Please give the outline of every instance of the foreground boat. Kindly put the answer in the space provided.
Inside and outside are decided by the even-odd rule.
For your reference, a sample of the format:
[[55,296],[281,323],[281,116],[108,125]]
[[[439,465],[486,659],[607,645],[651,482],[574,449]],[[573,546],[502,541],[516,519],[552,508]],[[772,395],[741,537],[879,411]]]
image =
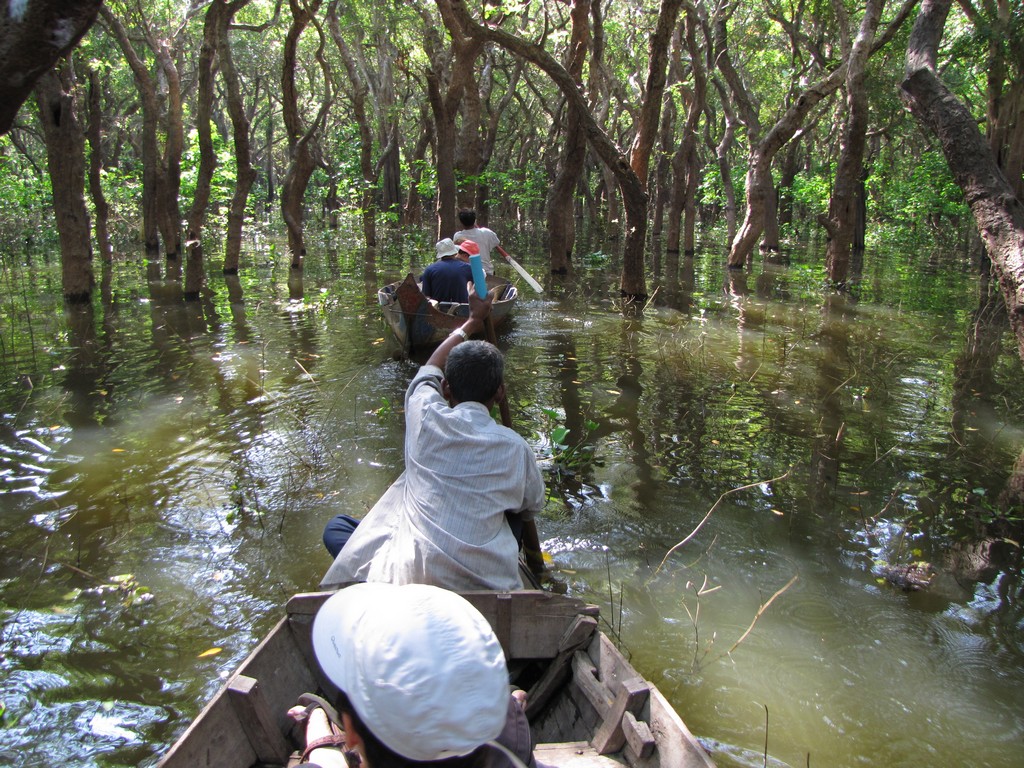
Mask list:
[[[469,304],[450,302],[433,302],[421,291],[418,283],[410,272],[404,280],[391,283],[379,289],[378,298],[385,320],[402,346],[406,350],[435,346],[445,339],[451,330],[461,325],[469,315]],[[503,279],[488,275],[487,282],[489,291],[494,297],[491,315],[496,330],[506,322],[518,298],[517,287]]]
[[[598,608],[573,598],[536,590],[510,592],[483,591],[463,593],[491,623],[505,651],[513,682],[528,692],[527,714],[537,745],[534,753],[539,765],[569,768],[611,768],[624,765],[636,768],[713,768],[713,763],[657,687],[641,678],[598,627]],[[318,692],[330,699],[337,691],[321,674],[312,654],[311,625],[318,608],[333,592],[296,595],[288,603],[287,614],[235,672],[157,766],[163,768],[284,766],[296,746],[286,737],[290,724],[286,713],[303,692]]]

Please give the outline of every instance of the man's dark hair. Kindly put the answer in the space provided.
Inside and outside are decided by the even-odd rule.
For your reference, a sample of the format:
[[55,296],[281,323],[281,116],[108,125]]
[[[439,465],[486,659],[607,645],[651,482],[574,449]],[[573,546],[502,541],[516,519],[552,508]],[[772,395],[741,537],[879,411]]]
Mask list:
[[476,219],[476,211],[473,209],[461,209],[458,214],[458,217],[462,225],[466,227],[471,227],[475,225]]
[[355,729],[363,740],[363,745],[366,755],[366,762],[373,768],[478,768],[486,764],[489,756],[488,746],[483,745],[467,755],[434,761],[416,761],[399,754],[390,749],[374,735],[371,728],[359,717],[344,691],[339,691],[335,702],[338,712],[348,714],[352,720]]
[[446,362],[444,373],[452,396],[458,402],[478,402],[486,404],[494,397],[503,380],[504,361],[501,352],[491,344],[485,341],[470,341],[459,344],[451,351]]

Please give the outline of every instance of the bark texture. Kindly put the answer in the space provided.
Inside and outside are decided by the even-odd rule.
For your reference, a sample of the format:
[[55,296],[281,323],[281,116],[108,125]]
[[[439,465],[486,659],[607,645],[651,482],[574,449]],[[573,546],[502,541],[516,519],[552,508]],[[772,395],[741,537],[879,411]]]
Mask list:
[[74,78],[70,63],[66,61],[59,70],[52,70],[38,79],[35,90],[47,151],[47,164],[53,192],[53,206],[61,247],[63,297],[70,303],[89,302],[94,284],[89,218],[85,202],[85,165],[84,135],[78,120]]
[[[292,14],[292,22],[286,37],[283,56],[282,77],[282,111],[288,139],[289,162],[286,174],[281,184],[281,210],[287,229],[292,269],[302,269],[306,249],[304,242],[304,211],[305,193],[311,176],[317,165],[314,142],[332,101],[329,92],[325,95],[318,113],[308,125],[304,124],[300,112],[297,78],[297,60],[299,39],[312,21],[321,4],[321,0],[303,4],[295,0],[289,0]],[[328,70],[323,54],[323,39],[317,51],[318,60],[326,75]],[[325,77],[324,86],[328,90],[329,77]]]
[[826,267],[831,281],[836,284],[844,283],[848,277],[850,257],[862,187],[861,183],[869,114],[866,87],[867,64],[885,0],[868,0],[858,34],[847,57],[848,63],[846,82],[847,114],[841,142],[841,151],[834,182],[826,228],[830,237],[826,251]]
[[901,86],[903,95],[912,113],[939,141],[954,178],[963,191],[998,278],[1001,291],[1007,306],[1011,327],[1016,335],[1019,355],[1024,361],[1024,207],[998,165],[990,144],[981,134],[971,113],[942,82],[937,73],[936,58],[951,0],[923,0],[907,48],[906,77]]
[[252,164],[249,135],[250,123],[242,100],[240,80],[235,67],[231,50],[228,28],[233,17],[250,0],[235,0],[229,4],[229,13],[219,18],[224,28],[217,38],[217,49],[220,70],[226,93],[226,106],[232,125],[234,153],[236,168],[236,183],[228,213],[223,271],[226,274],[237,274],[239,268],[244,218],[249,194],[258,174]]
[[96,19],[102,0],[36,0],[18,4],[7,2],[0,4],[0,135],[9,130],[20,107],[31,94],[38,78],[52,69],[58,59],[74,48]]
[[[562,151],[558,161],[556,174],[548,193],[546,202],[550,265],[551,273],[568,274],[572,271],[571,256],[575,242],[575,214],[574,195],[583,171],[587,144],[578,105],[567,102]],[[591,38],[589,20],[591,12],[591,0],[575,0],[571,12],[571,40],[567,54],[566,69],[579,88],[583,88],[582,77],[590,46]]]

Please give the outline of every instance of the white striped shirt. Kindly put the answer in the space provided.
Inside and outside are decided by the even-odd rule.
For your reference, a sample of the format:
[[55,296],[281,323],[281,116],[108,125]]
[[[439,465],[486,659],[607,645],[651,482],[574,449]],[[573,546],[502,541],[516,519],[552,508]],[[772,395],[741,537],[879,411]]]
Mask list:
[[324,588],[354,581],[378,581],[431,584],[453,590],[491,589],[504,590],[521,588],[517,544],[505,518],[505,512],[521,513],[524,519],[532,519],[545,497],[543,481],[533,453],[526,441],[512,430],[496,423],[484,405],[472,401],[450,408],[441,393],[442,370],[434,366],[422,366],[406,392],[405,470],[362,520],[321,583]]

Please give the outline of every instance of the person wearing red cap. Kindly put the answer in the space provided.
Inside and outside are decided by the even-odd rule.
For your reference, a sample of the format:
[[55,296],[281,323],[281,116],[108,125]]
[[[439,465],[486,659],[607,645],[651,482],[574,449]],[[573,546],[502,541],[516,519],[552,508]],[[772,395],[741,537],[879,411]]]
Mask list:
[[458,258],[463,259],[468,262],[470,256],[477,255],[481,253],[480,247],[475,241],[467,239],[461,239],[456,245],[462,252]]

